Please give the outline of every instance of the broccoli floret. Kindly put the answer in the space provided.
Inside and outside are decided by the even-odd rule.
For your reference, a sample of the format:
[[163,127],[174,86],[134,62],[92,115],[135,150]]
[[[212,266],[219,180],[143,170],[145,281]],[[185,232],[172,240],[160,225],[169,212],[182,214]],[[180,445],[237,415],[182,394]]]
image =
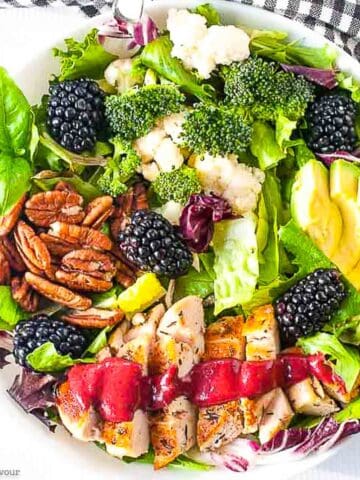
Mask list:
[[195,109],[188,112],[183,126],[182,137],[183,146],[198,154],[202,154],[206,152],[215,155],[238,154],[246,149],[250,142],[252,130],[250,126],[245,122],[243,117],[235,108],[223,107],[216,107],[209,104],[198,104]]
[[141,160],[135,151],[131,146],[131,144],[120,141],[117,137],[111,141],[114,145],[114,156],[108,160],[104,172],[98,180],[98,186],[103,192],[112,196],[120,195],[126,192],[128,188],[126,184],[136,172],[137,168],[141,165]]
[[225,82],[224,90],[225,94],[225,102],[233,106],[242,108],[254,118],[267,121],[275,121],[280,114],[294,121],[304,116],[308,103],[314,99],[314,86],[303,77],[282,71],[277,63],[267,61],[261,58],[252,58],[243,63],[234,63],[228,67],[222,67],[222,75]]
[[113,134],[125,141],[132,141],[147,134],[155,125],[157,119],[171,114],[181,112],[186,97],[180,92],[176,86],[170,85],[156,85],[149,85],[136,89],[130,90],[121,95],[113,95],[106,98],[105,105],[105,115]]
[[184,165],[183,166],[170,172],[161,172],[151,186],[161,202],[165,203],[172,200],[181,204],[185,205],[190,195],[201,192],[201,185],[196,173],[196,170]]

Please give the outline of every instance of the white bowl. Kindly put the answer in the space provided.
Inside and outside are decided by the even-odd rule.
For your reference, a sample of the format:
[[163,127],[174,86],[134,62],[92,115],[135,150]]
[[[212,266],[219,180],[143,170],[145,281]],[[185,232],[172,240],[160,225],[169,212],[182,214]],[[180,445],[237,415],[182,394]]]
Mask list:
[[[162,480],[190,479],[218,480],[219,476],[225,479],[229,479],[241,477],[245,480],[260,480],[267,478],[285,479],[309,469],[322,462],[338,451],[339,447],[325,453],[311,456],[301,461],[278,465],[260,466],[253,470],[244,474],[235,474],[229,471],[214,470],[206,472],[164,470],[155,473],[149,465],[124,465],[119,460],[112,458],[94,446],[74,440],[59,427],[55,435],[50,433],[38,423],[36,419],[29,415],[25,415],[7,395],[5,391],[11,384],[17,369],[12,366],[0,373],[0,400],[2,437],[0,443],[0,468],[20,469],[23,477],[27,479],[75,479],[98,480],[103,477],[109,480],[132,480],[143,475],[147,480],[158,479]],[[291,39],[302,39],[307,45],[320,46],[327,42],[322,36],[297,23],[275,14],[249,6],[219,0],[211,2],[221,12],[225,23],[238,24],[260,29],[287,31]],[[47,90],[49,76],[57,71],[57,62],[51,55],[50,47],[64,43],[55,38],[49,38],[43,53],[29,59],[26,66],[15,72],[14,76],[31,103],[36,103]],[[158,0],[147,5],[147,12],[160,25],[164,25],[167,10],[172,7],[191,7],[202,2],[182,0]],[[338,67],[360,79],[360,64],[349,55],[339,49]],[[81,37],[93,26],[98,26],[108,17],[103,16],[81,23],[75,31],[69,31],[67,36]],[[348,439],[345,443],[349,448],[357,442],[353,439]]]

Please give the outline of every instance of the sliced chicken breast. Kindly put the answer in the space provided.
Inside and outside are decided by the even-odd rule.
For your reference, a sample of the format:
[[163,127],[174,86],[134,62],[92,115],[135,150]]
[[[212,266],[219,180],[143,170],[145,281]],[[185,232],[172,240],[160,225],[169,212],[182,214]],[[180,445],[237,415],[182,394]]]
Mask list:
[[274,312],[272,305],[265,305],[254,310],[247,320],[244,326],[244,333],[247,342],[246,347],[246,359],[251,361],[254,360],[270,360],[275,359],[280,350],[280,343],[278,327]]
[[310,377],[294,385],[287,389],[287,394],[290,402],[295,412],[307,415],[324,416],[331,414],[339,409],[334,400],[329,397],[325,392],[320,382],[315,377]]
[[275,394],[275,390],[271,391],[254,399],[246,398],[242,398],[240,403],[243,415],[243,434],[249,434],[254,433],[258,431],[261,420],[263,416],[273,399]]
[[[165,314],[160,321],[157,331],[157,342],[151,354],[150,369],[152,373],[164,373],[170,365],[174,364],[178,366],[180,378],[191,370],[192,366],[198,362],[204,353],[204,313],[201,299],[195,296],[188,296],[175,303]],[[164,467],[178,456],[194,446],[196,441],[196,423],[197,409],[184,397],[179,397],[172,402],[164,409],[151,415],[151,440],[155,453],[154,469],[158,469]]]
[[294,413],[288,400],[284,392],[281,388],[276,388],[272,399],[265,411],[262,417],[259,427],[259,439],[262,444],[272,439],[278,432],[287,428],[291,421],[294,415]]
[[196,441],[196,407],[184,397],[179,397],[172,402],[163,410],[152,415],[151,420],[151,442],[155,452],[154,468],[159,469],[165,466],[182,454],[194,446]]
[[[229,443],[240,435],[243,429],[243,417],[240,401],[232,401],[221,405],[208,407],[199,409],[199,415],[197,427],[197,443],[201,451],[214,450]],[[205,349],[204,360],[209,360],[225,358],[236,358],[240,360],[244,359],[245,353],[245,339],[243,336],[243,328],[244,320],[242,316],[225,317],[207,327],[205,335]]]

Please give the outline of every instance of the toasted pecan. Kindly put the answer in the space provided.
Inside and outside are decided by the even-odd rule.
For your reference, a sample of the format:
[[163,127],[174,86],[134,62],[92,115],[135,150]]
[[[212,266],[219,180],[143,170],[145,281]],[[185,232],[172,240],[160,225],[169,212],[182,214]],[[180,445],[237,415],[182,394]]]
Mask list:
[[34,289],[41,295],[56,303],[70,308],[74,308],[78,310],[86,310],[91,307],[92,301],[88,298],[75,293],[64,287],[43,278],[30,272],[26,272],[25,279],[30,285]]
[[32,228],[23,221],[19,221],[16,228],[15,235],[15,240],[17,249],[24,263],[30,271],[36,274],[41,274],[49,269],[51,264],[51,259],[50,254],[44,242],[37,236]]
[[108,254],[103,253],[92,249],[82,249],[78,250],[75,250],[64,256],[61,262],[61,268],[66,271],[73,272],[82,272],[103,280],[110,282],[116,274],[116,269],[114,263]]
[[108,290],[113,286],[112,282],[111,282],[97,278],[83,272],[65,271],[61,269],[55,272],[55,277],[57,281],[65,285],[70,288],[78,291],[95,292],[104,292]]
[[12,231],[16,224],[21,214],[22,210],[24,204],[26,199],[26,195],[23,195],[18,201],[5,216],[0,216],[0,237],[7,235]]
[[51,255],[55,257],[62,257],[75,249],[76,249],[76,245],[69,243],[62,239],[46,233],[40,233],[39,237],[40,237],[47,247]]
[[4,254],[12,270],[17,271],[15,272],[21,273],[25,272],[26,268],[24,262],[23,262],[19,253],[13,241],[9,237],[5,236],[5,237],[0,238],[0,249]]
[[11,272],[10,265],[2,249],[0,249],[0,285],[7,285],[10,283],[11,277]]
[[91,308],[81,312],[74,310],[71,311],[67,314],[60,317],[65,321],[71,324],[86,328],[104,328],[102,327],[113,325],[121,321],[124,317],[124,312],[117,310],[106,310],[95,308]]
[[64,223],[62,222],[55,222],[50,227],[49,234],[66,241],[67,242],[74,245],[78,248],[82,247],[85,248],[92,248],[96,250],[101,250],[110,251],[112,248],[112,242],[106,235],[92,228]]
[[39,296],[26,281],[25,278],[15,277],[11,280],[11,290],[13,299],[22,307],[22,309],[28,312],[35,312],[38,310],[39,302]]
[[146,186],[142,183],[136,183],[133,187],[129,189],[127,193],[121,195],[116,198],[114,211],[111,224],[111,232],[114,239],[117,239],[119,234],[126,226],[129,223],[131,215],[135,210],[146,209],[150,206],[148,204]]
[[25,213],[30,221],[36,225],[42,227],[49,227],[53,222],[60,221],[72,224],[78,224],[82,222],[85,216],[85,213],[82,207],[83,199],[80,195],[74,192],[66,190],[56,190],[52,191],[42,192],[32,196],[25,204]]
[[95,229],[100,229],[106,221],[112,214],[114,209],[113,204],[113,200],[111,196],[102,196],[95,199],[87,205],[85,212],[86,215],[82,223],[83,226],[91,227]]

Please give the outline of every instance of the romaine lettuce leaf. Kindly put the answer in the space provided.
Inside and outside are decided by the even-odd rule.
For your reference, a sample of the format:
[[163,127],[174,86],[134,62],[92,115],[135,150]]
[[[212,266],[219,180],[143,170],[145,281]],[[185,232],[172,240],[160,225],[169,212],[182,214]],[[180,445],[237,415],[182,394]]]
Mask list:
[[11,288],[8,286],[0,286],[0,329],[5,330],[11,331],[20,321],[26,319],[29,315],[21,309],[21,307],[13,300],[11,292]]
[[256,121],[253,125],[253,132],[250,147],[251,153],[258,159],[259,167],[263,170],[270,169],[276,166],[279,162],[281,160],[286,157],[286,153],[279,145],[276,139],[275,130],[268,124],[266,122]]
[[326,333],[320,332],[313,336],[299,339],[297,343],[307,354],[315,354],[320,352],[327,356],[334,365],[334,370],[344,381],[348,392],[351,392],[355,384],[360,372],[360,352],[355,347],[343,345],[336,336]]
[[199,5],[190,11],[194,13],[201,15],[206,18],[208,27],[209,26],[216,25],[221,25],[221,18],[219,13],[211,4],[207,3],[205,4]]
[[199,254],[200,264],[200,271],[199,271],[192,267],[187,274],[178,278],[175,285],[174,300],[176,301],[188,295],[195,295],[205,299],[214,292],[214,287],[215,273],[213,269],[214,260],[214,256],[212,252]]
[[357,80],[351,75],[349,75],[343,72],[339,72],[336,77],[340,88],[342,88],[351,92],[351,96],[354,101],[360,103],[360,82]]
[[[179,456],[169,464],[168,463],[167,468],[172,469],[177,469],[194,470],[203,471],[210,470],[213,466],[192,459],[185,454]],[[155,456],[152,447],[150,447],[149,451],[141,456],[137,458],[128,457],[124,456],[122,460],[126,463],[138,463],[149,464],[153,465]]]
[[246,217],[233,220],[224,220],[215,224],[215,229],[213,239],[213,245],[215,256],[214,269],[216,276],[214,284],[215,302],[215,316],[226,309],[249,302],[254,294],[259,274],[258,252],[256,234],[256,221],[251,217]]
[[185,68],[179,59],[172,57],[171,53],[173,45],[169,37],[164,35],[147,44],[141,54],[142,63],[153,70],[159,75],[172,82],[173,82],[189,94],[195,96],[203,101],[211,101],[215,96],[215,91],[209,84],[201,83],[197,76]]
[[81,42],[77,41],[72,38],[65,39],[65,44],[68,50],[63,50],[56,48],[52,49],[55,57],[59,57],[60,61],[60,72],[59,81],[75,79],[83,77],[88,77],[94,79],[100,79],[104,77],[104,70],[117,57],[104,50],[103,46],[98,42],[97,29],[92,29]]
[[251,32],[250,50],[252,54],[262,56],[283,63],[293,65],[303,65],[315,68],[330,69],[333,67],[338,54],[335,48],[328,44],[321,47],[310,47],[303,45],[298,41],[289,42],[288,38],[288,34],[284,32],[274,31],[267,31],[255,30]]

